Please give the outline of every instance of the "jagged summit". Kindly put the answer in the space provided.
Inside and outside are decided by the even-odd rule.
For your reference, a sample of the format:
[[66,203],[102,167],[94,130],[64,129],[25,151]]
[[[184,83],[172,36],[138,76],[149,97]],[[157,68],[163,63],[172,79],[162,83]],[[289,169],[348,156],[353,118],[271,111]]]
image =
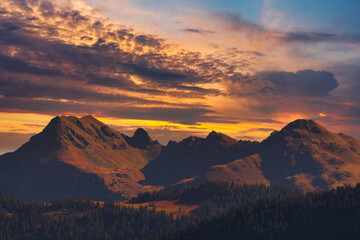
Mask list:
[[210,132],[208,136],[212,135],[216,135],[217,133],[217,132],[213,130],[213,131]]
[[229,146],[233,145],[237,143],[237,140],[234,139],[222,133],[217,133],[219,132],[211,131],[207,137],[206,136],[206,141],[212,143],[220,143],[220,144]]
[[85,125],[93,124],[95,126],[101,127],[106,125],[90,115],[86,115],[86,116],[80,118],[75,116],[67,116],[63,115],[61,116],[57,116],[52,119],[46,127],[45,130],[48,129],[57,129],[65,127],[73,124],[83,129]]
[[57,116],[52,119],[52,120],[57,121],[86,121],[101,122],[95,118],[91,115],[86,115],[82,117],[80,117],[69,115],[60,115],[62,116]]
[[147,132],[143,128],[139,128],[134,132],[133,139],[134,141],[141,145],[147,145],[151,144],[153,140],[151,138]]
[[196,145],[202,142],[204,139],[200,137],[190,136],[186,138],[181,141],[180,144],[188,145],[192,145],[194,144]]
[[102,145],[107,144],[111,144],[114,148],[115,146],[119,149],[123,149],[126,148],[126,143],[120,134],[116,130],[112,129],[92,116],[88,115],[80,118],[75,116],[63,116],[57,116],[53,118],[41,133],[40,136],[44,137],[48,137],[50,136],[58,142],[58,145],[67,146],[73,145],[81,149],[86,147],[98,145],[100,141]]
[[131,137],[124,135],[125,138],[129,145],[141,149],[149,149],[153,148],[158,149],[154,152],[159,152],[162,147],[162,145],[157,142],[159,141],[155,140],[156,141],[152,140],[152,139],[147,132],[147,131],[142,128],[138,128],[134,133],[135,134]]
[[84,119],[94,120],[98,121],[96,118],[91,115],[87,115],[80,118],[82,119],[86,120]]
[[313,120],[299,119],[290,123],[284,127],[281,131],[282,132],[290,131],[295,130],[303,130],[308,131],[314,133],[324,133],[329,131],[325,129],[325,128]]
[[302,119],[298,119],[292,122],[291,122],[279,131],[272,132],[270,136],[262,141],[262,144],[264,147],[268,145],[274,145],[278,146],[281,142],[285,141],[289,141],[289,139],[293,139],[293,140],[297,139],[297,141],[307,141],[311,140],[313,141],[317,141],[321,139],[325,140],[336,134],[329,131],[324,127],[319,124],[313,120]]
[[51,120],[45,128],[45,129],[48,128],[56,127],[60,127],[60,125],[64,118],[59,116],[57,116],[52,119]]

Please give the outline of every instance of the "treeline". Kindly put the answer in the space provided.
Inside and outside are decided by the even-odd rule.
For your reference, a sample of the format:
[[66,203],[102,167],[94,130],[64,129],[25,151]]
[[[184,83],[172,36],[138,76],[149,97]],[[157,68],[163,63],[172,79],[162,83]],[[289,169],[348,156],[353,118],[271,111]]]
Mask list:
[[199,223],[201,219],[225,212],[233,207],[252,201],[265,198],[290,196],[301,193],[298,189],[285,186],[275,185],[270,186],[262,185],[240,185],[224,182],[209,182],[200,186],[171,192],[158,192],[141,194],[130,202],[149,202],[149,206],[155,201],[177,199],[180,204],[195,204],[201,206],[189,215],[176,219],[171,215],[158,211],[153,207],[142,207],[138,209],[124,207],[112,202],[106,202],[101,205],[97,202],[79,199],[60,200],[47,203],[35,201],[29,202],[13,199],[0,194],[0,225],[3,229],[0,233],[0,239],[127,239],[146,238],[184,228],[193,224]]
[[179,240],[205,239],[209,240],[232,239],[269,239],[273,240],[290,239],[294,240],[301,239],[360,239],[360,183],[355,187],[341,187],[335,190],[331,190],[301,195],[295,197],[281,198],[265,199],[249,203],[233,209],[222,215],[214,218],[205,220],[199,224],[191,227],[184,231],[179,231],[154,239],[168,240],[166,239]]
[[335,190],[304,194],[298,189],[285,186],[247,185],[239,185],[221,182],[207,183],[197,187],[174,192],[163,192],[139,195],[134,201],[139,201],[145,196],[151,197],[144,202],[154,202],[160,200],[176,199],[183,204],[199,204],[200,207],[188,216],[176,219],[162,211],[158,211],[153,207],[144,207],[137,209],[122,206],[116,203],[110,202],[101,203],[78,199],[60,200],[48,203],[40,202],[29,202],[12,199],[0,194],[0,239],[120,239],[210,239],[356,239],[360,239],[360,184],[355,187],[342,187]]
[[186,218],[187,222],[191,221],[193,223],[197,222],[206,217],[210,217],[218,215],[230,209],[246,203],[266,198],[283,197],[281,198],[302,194],[302,191],[296,187],[284,185],[267,185],[263,184],[253,185],[245,184],[241,185],[227,182],[207,182],[197,187],[192,187],[174,191],[167,191],[149,192],[140,194],[135,198],[132,199],[128,202],[137,203],[154,202],[164,200],[177,200],[177,203],[193,205],[199,205],[199,208],[195,209],[190,216]]
[[63,200],[55,201],[50,203],[38,202],[28,202],[12,199],[0,194],[0,239],[55,239],[134,239],[147,237],[171,231],[177,228],[181,227],[181,223],[177,221],[171,216],[162,211],[157,211],[153,209],[142,208],[136,209],[126,207],[122,207],[115,203],[109,202],[102,205],[90,201],[78,199]]

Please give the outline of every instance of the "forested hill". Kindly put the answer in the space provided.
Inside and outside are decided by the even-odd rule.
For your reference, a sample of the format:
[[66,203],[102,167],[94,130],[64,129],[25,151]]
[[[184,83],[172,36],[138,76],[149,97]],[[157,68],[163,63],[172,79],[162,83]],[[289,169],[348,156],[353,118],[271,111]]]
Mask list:
[[180,227],[179,221],[175,221],[173,217],[164,212],[153,209],[142,208],[136,209],[126,207],[122,207],[115,203],[96,203],[89,201],[78,199],[74,199],[55,201],[50,203],[36,202],[28,202],[8,198],[0,194],[0,224],[1,228],[0,235],[1,240],[17,239],[52,240],[58,240],[62,239],[66,240],[93,239],[135,239],[143,237],[148,237],[157,234],[165,233],[176,228]]
[[157,238],[162,240],[205,239],[209,240],[232,239],[275,239],[279,240],[284,239],[290,239],[294,240],[301,239],[360,239],[360,183],[353,188],[349,187],[340,187],[335,190],[313,193],[309,193],[305,195],[287,198],[266,199],[244,205],[215,218],[207,220],[196,226],[189,228],[185,231],[179,231]]
[[[181,192],[150,194],[155,202],[165,197],[169,198],[176,196],[179,201],[199,201],[199,208],[188,216],[175,218],[170,214],[157,210],[149,204],[139,208],[125,207],[118,203],[110,202],[96,202],[78,199],[62,200],[45,203],[41,202],[29,202],[12,199],[0,194],[0,239],[67,239],[154,239],[160,240],[177,239],[273,239],[360,239],[360,183],[355,187],[341,187],[335,190],[289,196],[292,190],[286,191],[286,187],[278,186],[267,187],[263,185],[253,186],[238,186],[234,184],[216,183],[209,183],[196,188],[185,190]],[[197,193],[202,197],[187,199],[186,197]],[[220,215],[214,217],[204,218],[216,213],[220,211]]]
[[204,218],[218,215],[228,210],[246,203],[266,198],[268,199],[276,197],[287,197],[302,194],[303,192],[295,186],[279,185],[274,184],[272,185],[258,184],[254,185],[244,184],[240,185],[240,184],[218,181],[220,182],[207,182],[197,187],[191,187],[179,190],[171,191],[158,191],[143,193],[134,198],[129,201],[131,203],[140,203],[155,202],[165,200],[174,200],[179,204],[196,205],[200,206],[192,211],[190,216],[187,218],[187,222],[191,219],[194,222],[198,222]]
[[[296,188],[283,186],[247,185],[242,186],[224,182],[206,183],[198,187],[172,192],[150,193],[138,196],[133,202],[147,202],[139,208],[139,204],[127,204],[127,208],[120,204],[111,202],[99,203],[80,199],[60,200],[46,203],[42,202],[28,202],[9,198],[3,195],[0,196],[0,224],[2,228],[0,239],[102,239],[124,239],[147,238],[184,228],[198,222],[206,217],[214,216],[225,212],[229,209],[251,201],[278,196],[285,197],[300,193]],[[199,207],[191,212],[189,216],[184,216],[180,218],[175,218],[170,214],[157,210],[152,203],[162,200],[176,200],[183,206],[187,204],[195,204]]]

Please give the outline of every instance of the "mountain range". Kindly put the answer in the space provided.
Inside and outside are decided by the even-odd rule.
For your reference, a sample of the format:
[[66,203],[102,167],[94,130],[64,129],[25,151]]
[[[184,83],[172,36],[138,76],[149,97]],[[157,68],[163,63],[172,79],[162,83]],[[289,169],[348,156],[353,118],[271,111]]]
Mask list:
[[360,181],[360,141],[345,134],[335,134],[312,120],[299,119],[286,125],[281,131],[275,131],[263,142],[236,140],[222,133],[212,132],[205,138],[191,136],[179,142],[171,141],[165,146],[152,139],[145,130],[140,128],[131,136],[120,133],[89,115],[79,118],[72,116],[62,116],[53,118],[42,132],[34,136],[16,151],[0,156],[0,191],[10,196],[24,199],[47,200],[71,197],[81,197],[96,200],[124,200],[143,192],[197,185],[207,181],[232,181],[240,183],[277,183],[297,186],[306,191],[331,188],[344,185],[354,185]]

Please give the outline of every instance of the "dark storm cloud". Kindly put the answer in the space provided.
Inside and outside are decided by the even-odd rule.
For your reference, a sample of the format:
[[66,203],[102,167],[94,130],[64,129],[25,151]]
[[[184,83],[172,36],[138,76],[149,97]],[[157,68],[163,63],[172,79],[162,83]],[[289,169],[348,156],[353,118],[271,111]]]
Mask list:
[[[0,94],[7,98],[49,98],[55,100],[59,100],[63,99],[72,100],[84,101],[88,100],[92,101],[103,102],[112,101],[124,103],[130,103],[153,104],[159,104],[166,105],[167,102],[151,100],[147,100],[143,98],[133,97],[128,96],[120,94],[102,93],[89,90],[90,89],[75,88],[67,86],[55,85],[39,85],[22,81],[18,81],[14,79],[4,80],[0,77]],[[190,107],[192,105],[186,104],[176,104],[175,102],[174,106],[186,106]]]
[[356,34],[336,34],[332,33],[316,32],[288,32],[290,33],[285,33],[282,39],[287,42],[302,42],[306,43],[315,42],[341,42],[356,43],[360,43],[360,33]]
[[88,36],[83,36],[79,39],[84,40],[90,41],[94,39],[93,38]]
[[44,113],[54,115],[58,115],[61,113],[87,113],[92,114],[90,113],[98,112],[99,109],[89,104],[83,104],[71,102],[50,101],[46,100],[39,100],[23,98],[3,98],[0,102],[0,111],[9,112],[25,112]]
[[54,4],[52,4],[52,3],[48,1],[45,1],[40,4],[40,9],[43,16],[51,16],[55,15],[56,11]]
[[[241,54],[252,55],[261,57],[266,55],[265,54],[261,52],[257,51],[248,51],[240,50],[234,47],[230,48],[229,51],[231,51],[232,54]],[[230,55],[230,52],[229,53]]]
[[148,46],[156,48],[160,48],[163,47],[164,41],[163,39],[156,38],[152,36],[144,35],[139,35],[134,38],[135,42],[143,46]]
[[192,125],[198,122],[209,122],[236,123],[236,121],[227,120],[215,116],[209,116],[206,114],[214,114],[214,111],[202,108],[197,108],[195,107],[191,109],[177,108],[132,108],[115,110],[108,113],[112,116],[115,116],[121,118],[139,119],[158,120],[170,121],[187,125]]
[[[14,45],[18,45],[26,47],[27,44],[30,43],[28,37],[32,38],[30,36],[26,36],[26,34],[18,33],[18,31],[13,31],[9,30],[6,28],[1,28],[0,31],[0,43],[4,46]],[[36,39],[38,38],[33,38]]]
[[94,74],[89,74],[86,76],[88,80],[88,84],[111,87],[122,88],[127,89],[134,88],[137,86],[131,81],[130,81],[125,77],[120,76],[115,78],[103,76],[98,76]]
[[315,96],[319,97],[324,96],[328,96],[329,92],[333,90],[339,86],[339,84],[332,73],[325,71],[303,70],[295,73],[289,72],[264,72],[259,74],[258,77],[273,84],[269,86],[265,87],[260,90],[261,92],[265,93],[269,92],[276,95],[280,94],[282,95],[295,94],[307,96]]
[[332,73],[328,71],[316,71],[309,69],[296,72],[285,72],[275,71],[259,72],[253,75],[247,75],[237,74],[233,76],[231,81],[228,86],[230,94],[233,94],[243,96],[266,96],[270,98],[278,96],[307,97],[328,97],[333,90],[337,88],[339,84]]
[[149,79],[161,81],[175,81],[184,80],[186,76],[184,74],[170,71],[168,70],[164,70],[156,68],[151,68],[137,64],[131,63],[124,63],[123,65],[130,69],[132,73],[137,74]]
[[282,122],[271,119],[254,119],[244,118],[246,119],[241,119],[241,121],[248,122],[264,123],[282,123]]
[[89,21],[90,19],[88,17],[82,16],[80,12],[78,11],[71,11],[73,12],[68,12],[64,13],[64,17],[69,17],[71,18],[73,22],[78,23],[82,22],[83,21]]
[[222,95],[220,91],[215,89],[205,89],[200,87],[186,86],[177,86],[178,89],[194,91],[205,94],[220,95]]
[[5,30],[10,31],[21,29],[17,24],[10,22],[5,22],[1,23],[1,29]]
[[108,43],[102,38],[99,38],[96,43],[93,44],[92,47],[98,49],[105,49],[114,50],[119,48],[119,44],[117,43],[112,42]]
[[187,33],[205,34],[211,34],[215,32],[213,31],[208,30],[197,28],[187,28],[180,30]]
[[256,132],[272,132],[276,130],[277,129],[267,128],[251,128],[244,130],[237,132],[241,134],[246,134]]
[[34,75],[53,76],[61,76],[64,74],[60,71],[54,70],[41,68],[29,65],[29,64],[22,60],[2,55],[0,55],[0,68],[3,70],[11,72],[20,73],[25,73]]

